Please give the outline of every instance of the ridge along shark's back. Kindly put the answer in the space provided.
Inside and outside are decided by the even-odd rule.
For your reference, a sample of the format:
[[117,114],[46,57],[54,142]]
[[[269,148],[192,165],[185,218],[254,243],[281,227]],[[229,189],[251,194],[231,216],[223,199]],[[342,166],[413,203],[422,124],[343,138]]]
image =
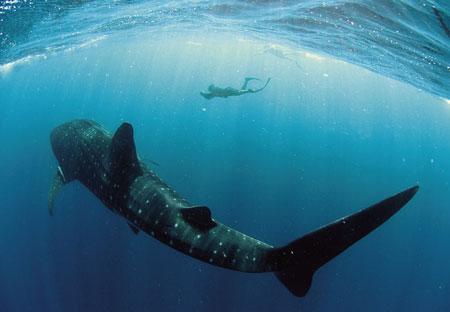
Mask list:
[[304,236],[283,247],[275,248],[267,244],[226,226],[214,219],[208,207],[192,205],[167,185],[152,171],[140,161],[137,155],[133,135],[133,127],[127,123],[122,124],[113,136],[94,121],[75,120],[55,128],[51,135],[52,148],[59,164],[49,196],[49,212],[53,213],[52,207],[58,192],[63,185],[73,180],[78,180],[97,196],[108,208],[126,219],[128,224],[135,234],[142,230],[162,242],[190,256],[214,265],[243,272],[275,272],[278,279],[296,296],[304,296],[309,289],[315,271],[382,224],[403,207],[417,193],[417,186],[411,188],[347,217],[338,220]]

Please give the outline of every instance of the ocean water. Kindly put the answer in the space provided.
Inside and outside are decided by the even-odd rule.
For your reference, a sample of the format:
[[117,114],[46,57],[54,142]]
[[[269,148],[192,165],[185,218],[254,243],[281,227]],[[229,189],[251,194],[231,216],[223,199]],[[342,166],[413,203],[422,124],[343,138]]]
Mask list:
[[[447,32],[450,12],[448,1],[228,1],[0,1],[0,197],[0,311],[450,311],[450,139],[450,39]],[[209,206],[216,220],[278,247],[338,218],[354,212],[413,185],[422,187],[414,199],[388,222],[317,271],[310,291],[303,299],[292,296],[272,274],[239,273],[215,267],[186,256],[142,233],[134,235],[122,218],[109,212],[83,185],[74,182],[64,187],[56,202],[55,216],[47,215],[47,195],[57,164],[50,147],[49,134],[56,125],[77,118],[94,119],[112,132],[125,120],[133,124],[138,153],[167,183],[193,203]],[[231,98],[206,100],[198,93],[211,85],[239,87],[248,76],[273,79],[263,92]]]

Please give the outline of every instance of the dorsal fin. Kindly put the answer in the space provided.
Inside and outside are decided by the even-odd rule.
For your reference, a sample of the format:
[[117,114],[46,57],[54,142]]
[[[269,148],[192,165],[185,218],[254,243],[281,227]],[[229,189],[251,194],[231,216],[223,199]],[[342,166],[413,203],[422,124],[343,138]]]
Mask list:
[[202,231],[206,231],[216,226],[217,225],[211,217],[211,212],[209,208],[204,206],[196,206],[192,207],[186,208],[180,210],[182,216],[185,221],[198,229]]
[[142,174],[142,170],[137,156],[133,133],[133,128],[131,124],[127,123],[123,123],[117,130],[112,139],[110,155],[110,166],[113,185],[124,186],[126,185],[120,185],[126,183],[127,188],[133,179]]

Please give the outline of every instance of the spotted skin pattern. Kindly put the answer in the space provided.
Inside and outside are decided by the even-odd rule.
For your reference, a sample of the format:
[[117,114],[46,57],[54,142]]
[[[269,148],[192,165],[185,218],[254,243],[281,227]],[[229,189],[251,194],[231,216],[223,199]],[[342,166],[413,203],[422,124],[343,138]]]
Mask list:
[[226,226],[212,219],[210,210],[206,207],[193,205],[183,198],[164,182],[138,158],[134,144],[133,129],[130,124],[123,123],[113,136],[96,122],[85,120],[76,120],[64,124],[54,129],[51,135],[51,144],[59,165],[49,196],[49,213],[53,213],[52,205],[61,185],[77,179],[92,192],[112,211],[125,218],[134,233],[143,231],[173,248],[190,256],[210,264],[238,271],[249,272],[263,272],[274,271],[277,278],[293,295],[301,297],[306,295],[311,286],[313,275],[318,269],[384,223],[409,202],[418,190],[418,186],[414,186],[358,212],[335,221],[303,236],[280,248],[275,248]]
[[214,265],[234,270],[248,272],[263,272],[276,270],[276,264],[269,255],[274,248],[269,245],[226,226],[214,220],[215,226],[206,230],[195,226],[186,221],[180,211],[193,206],[165,183],[141,161],[137,164],[141,168],[141,173],[133,179],[124,192],[116,192],[117,187],[112,183],[111,162],[111,155],[113,136],[105,129],[95,122],[86,120],[75,120],[55,128],[51,135],[51,141],[54,153],[67,182],[77,179],[99,198],[109,209],[125,218],[134,227],[145,232],[160,241],[190,256]]

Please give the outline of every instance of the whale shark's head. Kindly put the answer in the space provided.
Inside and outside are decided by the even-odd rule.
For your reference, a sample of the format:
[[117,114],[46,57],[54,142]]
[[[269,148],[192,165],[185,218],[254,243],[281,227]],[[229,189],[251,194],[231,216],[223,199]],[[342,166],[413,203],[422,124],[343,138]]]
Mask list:
[[61,186],[73,180],[78,180],[100,198],[105,204],[118,206],[123,204],[132,181],[137,177],[143,174],[146,168],[138,159],[134,142],[132,125],[124,122],[113,135],[95,122],[88,120],[75,120],[63,124],[55,128],[51,133],[50,137],[52,149],[59,165],[49,195],[49,213],[53,214],[53,203]]
[[87,162],[92,163],[101,162],[105,155],[107,155],[111,140],[111,135],[102,127],[94,121],[86,120],[75,120],[56,127],[51,133],[50,137],[52,149],[66,180],[69,181],[77,178],[81,170],[85,169]]

